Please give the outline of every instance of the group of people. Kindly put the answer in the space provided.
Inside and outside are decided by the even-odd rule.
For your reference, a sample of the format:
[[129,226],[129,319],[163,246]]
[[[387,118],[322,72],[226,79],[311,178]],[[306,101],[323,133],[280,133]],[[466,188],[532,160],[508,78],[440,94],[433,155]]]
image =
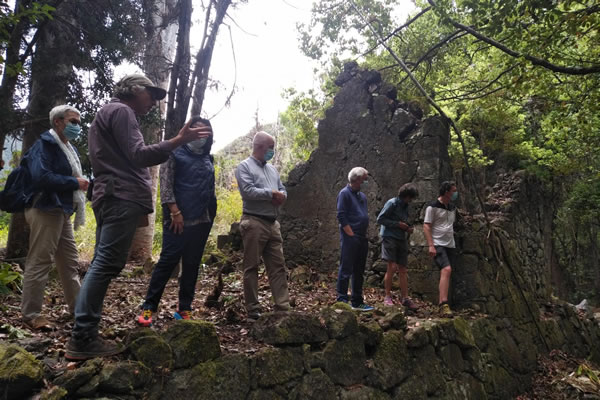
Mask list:
[[[74,324],[71,337],[66,346],[66,359],[80,360],[117,354],[122,348],[98,335],[104,300],[109,284],[124,268],[136,229],[148,223],[148,214],[153,213],[152,182],[148,167],[160,164],[160,196],[163,213],[162,251],[153,272],[137,324],[150,327],[167,282],[181,260],[178,310],[174,314],[175,319],[190,319],[199,266],[217,210],[213,159],[210,153],[213,141],[213,132],[209,120],[193,116],[173,138],[146,146],[136,116],[146,115],[167,93],[143,75],[133,74],[125,77],[116,84],[112,99],[97,112],[88,132],[88,150],[94,178],[90,183],[84,178],[77,149],[70,143],[81,134],[80,112],[70,105],[59,105],[50,111],[50,130],[43,133],[23,158],[32,180],[25,192],[27,200],[25,218],[30,227],[30,242],[25,267],[21,310],[24,323],[34,329],[52,328],[52,323],[42,315],[43,296],[51,266],[55,263]],[[290,305],[282,237],[277,219],[280,206],[287,200],[287,193],[276,168],[268,162],[274,157],[275,139],[266,132],[257,132],[253,139],[251,156],[238,164],[235,175],[244,206],[240,226],[244,249],[243,268],[243,293],[248,319],[252,321],[260,318],[261,310],[258,294],[258,270],[262,258],[265,265],[276,311],[287,311]],[[338,194],[337,213],[340,227],[341,255],[337,286],[337,301],[350,302],[356,310],[367,311],[373,308],[365,303],[362,296],[363,277],[368,250],[367,232],[369,221],[366,196],[363,191],[368,181],[368,171],[358,166],[350,171],[347,186]],[[398,197],[388,201],[378,217],[382,239],[382,258],[388,262],[385,284],[386,292],[385,305],[392,305],[391,289],[394,272],[400,272],[401,304],[411,309],[417,308],[408,296],[406,272],[408,247],[407,236],[413,229],[408,221],[408,204],[419,195],[413,184],[401,186]],[[456,185],[446,181],[440,190],[440,197],[426,209],[425,232],[429,245],[429,252],[441,268],[440,289],[440,304],[448,312],[447,297],[454,246],[452,226],[456,208],[451,204],[456,192]],[[81,283],[78,272],[78,254],[73,231],[84,223],[86,192],[96,218],[96,241],[93,259]],[[352,279],[352,297],[348,299],[348,287]]]
[[[368,171],[361,167],[355,167],[348,173],[348,185],[339,192],[337,199],[337,216],[340,228],[341,253],[337,284],[337,300],[346,303],[350,302],[353,309],[361,311],[369,311],[374,308],[364,302],[362,291],[369,244],[367,234],[369,223],[367,200],[364,190],[368,184]],[[409,221],[409,204],[418,197],[417,187],[410,182],[400,187],[397,196],[387,201],[377,217],[377,223],[381,225],[380,232],[381,240],[381,259],[387,262],[387,269],[384,279],[385,294],[384,305],[389,306],[395,305],[391,293],[394,273],[398,272],[400,287],[400,303],[409,310],[413,311],[418,308],[408,295],[407,269],[409,248],[408,237],[414,230]],[[451,271],[454,264],[455,246],[453,226],[456,216],[456,208],[454,204],[458,197],[456,184],[450,181],[442,182],[437,200],[426,206],[423,229],[428,245],[428,252],[440,270],[439,295],[439,305],[443,315],[451,315],[448,298]],[[348,298],[348,287],[351,279],[352,295]]]

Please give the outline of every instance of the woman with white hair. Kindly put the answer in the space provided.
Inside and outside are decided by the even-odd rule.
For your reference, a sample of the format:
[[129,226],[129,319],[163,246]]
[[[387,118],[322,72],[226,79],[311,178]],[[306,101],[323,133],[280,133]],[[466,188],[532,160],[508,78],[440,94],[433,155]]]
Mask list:
[[52,324],[48,319],[41,315],[44,293],[50,269],[54,261],[63,287],[65,300],[72,315],[74,311],[75,303],[80,287],[78,271],[78,253],[74,239],[73,226],[70,219],[72,213],[76,214],[74,221],[76,229],[85,222],[85,191],[88,186],[88,181],[82,177],[82,170],[77,151],[69,141],[75,139],[81,132],[80,112],[74,107],[67,105],[59,105],[50,111],[49,117],[52,128],[41,135],[24,157],[31,179],[30,184],[25,190],[25,195],[29,199],[25,210],[25,218],[30,227],[29,246],[25,267],[21,308],[24,323],[33,329],[52,329]]
[[365,267],[368,251],[368,245],[367,234],[369,221],[366,195],[361,190],[366,188],[368,181],[368,171],[361,167],[355,167],[348,174],[348,185],[339,192],[337,199],[337,216],[340,228],[341,255],[337,283],[337,301],[348,303],[348,289],[350,278],[352,278],[352,289],[351,304],[353,309],[361,311],[369,311],[374,308],[365,304],[362,294]]

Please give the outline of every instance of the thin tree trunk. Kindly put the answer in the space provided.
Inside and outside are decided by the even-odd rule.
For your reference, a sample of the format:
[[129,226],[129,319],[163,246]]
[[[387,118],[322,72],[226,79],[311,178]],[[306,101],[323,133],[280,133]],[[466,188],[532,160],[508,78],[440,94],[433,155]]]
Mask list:
[[[76,53],[76,49],[72,48],[74,42],[69,36],[68,31],[61,27],[61,22],[54,19],[49,21],[41,27],[35,53],[32,60],[29,102],[27,108],[27,116],[30,123],[25,126],[23,145],[23,153],[32,146],[42,133],[50,127],[48,116],[50,109],[59,104],[64,104],[67,98],[70,81],[73,73],[71,55]],[[22,213],[12,214],[7,243],[7,258],[16,258],[26,256],[28,248],[28,227]],[[64,1],[55,12],[61,16],[61,10],[68,2]]]
[[[155,0],[145,2],[146,38],[143,65],[144,72],[157,86],[166,87],[169,81],[170,60],[174,53],[176,41],[177,21],[171,21],[172,12],[177,4],[177,0]],[[129,256],[130,261],[144,263],[152,257],[152,252],[156,215],[154,212],[148,216],[148,226],[138,228],[134,236]],[[163,133],[162,128],[166,110],[165,103],[161,102],[157,111],[142,121],[141,127],[146,143],[157,143],[162,140]],[[150,168],[152,180],[152,187],[153,209],[156,209],[156,202],[159,167],[155,166]]]

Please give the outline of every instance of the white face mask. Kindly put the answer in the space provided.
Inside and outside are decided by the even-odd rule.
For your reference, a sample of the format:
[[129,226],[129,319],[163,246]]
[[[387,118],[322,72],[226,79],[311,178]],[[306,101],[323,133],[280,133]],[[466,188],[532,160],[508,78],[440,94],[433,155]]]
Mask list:
[[191,151],[198,154],[202,154],[204,151],[204,147],[207,141],[207,138],[201,138],[188,143],[188,146]]

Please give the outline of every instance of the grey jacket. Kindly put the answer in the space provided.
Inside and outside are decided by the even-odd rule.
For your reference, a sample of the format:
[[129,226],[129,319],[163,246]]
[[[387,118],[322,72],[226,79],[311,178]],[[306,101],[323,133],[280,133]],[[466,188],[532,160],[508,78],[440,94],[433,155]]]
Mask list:
[[279,174],[275,167],[268,163],[264,163],[251,156],[240,163],[237,168],[235,174],[238,186],[243,202],[243,212],[248,214],[264,216],[274,218],[278,217],[278,208],[271,203],[272,197],[272,190],[276,190],[282,192],[287,196],[286,190],[280,179]]

